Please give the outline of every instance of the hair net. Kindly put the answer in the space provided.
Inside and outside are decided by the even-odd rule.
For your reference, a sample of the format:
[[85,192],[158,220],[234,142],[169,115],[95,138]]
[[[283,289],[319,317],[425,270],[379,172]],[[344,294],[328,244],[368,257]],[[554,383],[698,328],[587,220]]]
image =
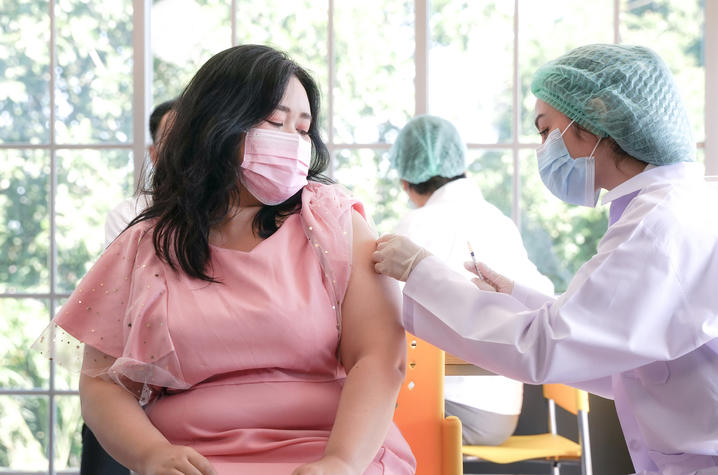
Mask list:
[[401,178],[413,184],[422,183],[435,176],[452,177],[465,173],[465,146],[456,128],[449,121],[435,116],[423,115],[413,119],[406,124],[399,134],[389,153],[391,165],[397,169]]
[[656,165],[662,165],[695,159],[695,146],[685,108],[669,69],[656,53],[642,46],[595,44],[577,48],[539,68],[534,75],[531,86],[532,93],[589,131],[600,136],[613,138],[622,149],[634,158]]

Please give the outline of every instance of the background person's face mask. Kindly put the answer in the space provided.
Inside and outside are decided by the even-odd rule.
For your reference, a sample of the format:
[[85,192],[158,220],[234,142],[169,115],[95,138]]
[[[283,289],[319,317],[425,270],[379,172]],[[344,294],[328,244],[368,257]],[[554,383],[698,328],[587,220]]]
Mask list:
[[307,184],[307,178],[311,156],[311,143],[303,139],[297,134],[264,129],[252,128],[247,133],[245,139],[243,160],[240,166],[240,181],[253,196],[266,205],[278,205],[291,197]]
[[594,207],[597,201],[599,193],[595,188],[595,159],[593,155],[601,140],[600,136],[589,156],[574,159],[570,156],[562,136],[575,121],[571,122],[562,133],[558,128],[551,131],[545,143],[537,148],[538,166],[541,178],[546,187],[557,197],[566,203]]

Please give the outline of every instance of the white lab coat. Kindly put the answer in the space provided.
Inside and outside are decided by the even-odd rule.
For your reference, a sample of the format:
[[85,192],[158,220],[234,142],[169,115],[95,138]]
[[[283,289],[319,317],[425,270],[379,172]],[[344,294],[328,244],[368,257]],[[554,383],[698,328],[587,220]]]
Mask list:
[[150,195],[140,194],[141,195],[125,199],[109,212],[106,218],[105,225],[105,247],[106,249],[122,231],[126,228],[127,224],[131,221],[145,209],[149,206],[150,200]]
[[[476,184],[471,179],[459,179],[446,184],[434,192],[422,207],[409,211],[398,224],[396,232],[407,236],[449,265],[453,269],[469,278],[476,277],[464,269],[463,263],[471,259],[466,241],[470,241],[478,260],[482,261],[500,273],[512,276],[530,287],[548,294],[553,295],[553,285],[548,278],[539,273],[535,265],[529,260],[519,232],[514,223],[497,208],[485,200]],[[497,376],[449,376],[445,378],[444,397],[449,400],[490,412],[508,415],[519,414],[521,410],[523,389],[522,383],[505,377]]]
[[699,166],[683,163],[649,169],[606,193],[604,203],[641,189],[601,240],[596,255],[580,268],[564,294],[555,299],[517,285],[512,295],[481,291],[434,256],[421,261],[411,274],[404,289],[403,319],[407,330],[456,355],[490,370],[530,383],[560,382],[578,386],[605,397],[613,397],[636,472],[669,474],[718,473],[718,331],[718,213],[714,210],[718,199],[702,180]]

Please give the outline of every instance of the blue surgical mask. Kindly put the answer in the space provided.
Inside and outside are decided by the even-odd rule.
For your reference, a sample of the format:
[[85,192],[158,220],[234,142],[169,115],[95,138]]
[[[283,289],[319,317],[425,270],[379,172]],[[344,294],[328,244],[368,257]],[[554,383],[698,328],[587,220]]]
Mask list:
[[601,140],[600,136],[589,157],[582,157],[574,159],[570,156],[563,139],[563,135],[573,123],[573,120],[562,133],[558,128],[550,132],[544,144],[537,148],[538,167],[541,178],[547,188],[557,197],[566,203],[594,207],[597,201],[599,193],[595,188],[595,159],[593,155]]

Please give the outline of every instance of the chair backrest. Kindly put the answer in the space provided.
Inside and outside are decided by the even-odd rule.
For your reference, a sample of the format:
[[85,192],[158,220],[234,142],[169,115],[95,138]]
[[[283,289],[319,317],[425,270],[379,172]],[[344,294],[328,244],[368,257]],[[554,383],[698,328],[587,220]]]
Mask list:
[[406,378],[400,391],[394,416],[394,421],[409,444],[417,460],[417,475],[434,475],[442,473],[442,422],[444,418],[443,384],[444,366],[444,352],[430,344],[407,333],[407,363]]
[[543,396],[549,400],[549,429],[552,434],[557,434],[556,414],[555,413],[554,404],[557,404],[569,412],[577,416],[578,442],[581,447],[581,471],[582,475],[592,475],[592,459],[590,447],[590,437],[588,425],[589,402],[588,393],[582,390],[562,384],[543,384]]
[[543,393],[545,398],[552,400],[561,407],[577,416],[579,411],[589,412],[588,394],[584,391],[562,384],[543,384]]

